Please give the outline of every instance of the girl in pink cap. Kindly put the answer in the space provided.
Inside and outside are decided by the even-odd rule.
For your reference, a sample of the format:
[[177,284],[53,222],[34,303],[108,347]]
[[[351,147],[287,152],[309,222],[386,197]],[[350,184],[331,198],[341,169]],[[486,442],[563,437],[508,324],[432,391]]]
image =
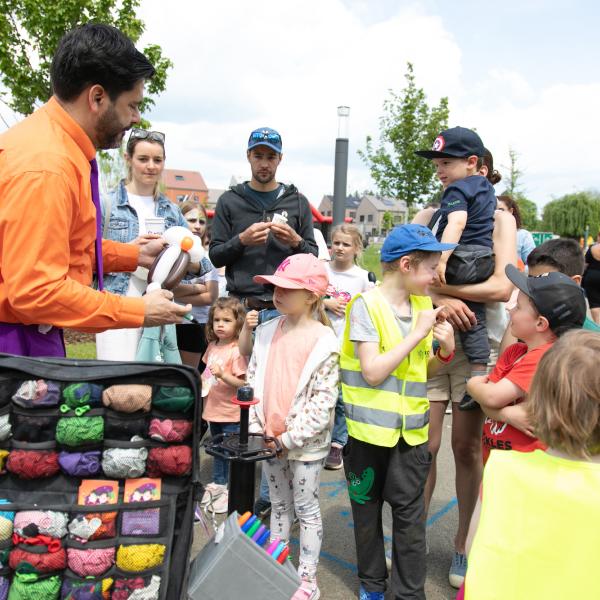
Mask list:
[[339,375],[338,360],[338,341],[325,315],[322,298],[327,292],[329,282],[324,264],[311,254],[297,254],[285,259],[272,276],[255,276],[255,282],[274,285],[273,303],[282,316],[265,323],[256,329],[253,351],[247,373],[248,384],[254,387],[255,395],[261,401],[250,409],[250,431],[263,433],[278,438],[282,448],[276,458],[266,461],[265,466],[272,505],[271,536],[287,541],[295,511],[300,523],[300,546],[299,569],[302,585],[293,600],[315,600],[320,597],[316,574],[323,532],[318,496],[321,472],[330,446]]

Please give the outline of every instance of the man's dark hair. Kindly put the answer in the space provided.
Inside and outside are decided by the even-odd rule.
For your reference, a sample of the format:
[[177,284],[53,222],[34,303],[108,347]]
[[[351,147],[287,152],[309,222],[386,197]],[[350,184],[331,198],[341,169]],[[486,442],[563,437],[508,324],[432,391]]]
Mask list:
[[565,238],[550,239],[534,249],[529,255],[527,259],[527,267],[533,267],[540,265],[544,265],[551,266],[560,272],[570,277],[583,274],[584,268],[584,258],[583,253],[577,241]]
[[53,93],[60,99],[68,102],[74,100],[88,86],[98,84],[104,88],[113,102],[121,93],[132,90],[137,82],[152,78],[156,71],[146,56],[137,50],[132,41],[116,28],[105,24],[87,23],[68,32],[61,39],[54,55],[51,67],[51,81]]

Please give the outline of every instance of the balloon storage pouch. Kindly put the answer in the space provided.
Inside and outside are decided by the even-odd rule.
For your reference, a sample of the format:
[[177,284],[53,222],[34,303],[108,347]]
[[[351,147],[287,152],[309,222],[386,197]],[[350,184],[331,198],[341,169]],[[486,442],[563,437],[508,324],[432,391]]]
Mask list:
[[[187,600],[187,579],[193,535],[194,502],[199,493],[199,454],[191,451],[199,445],[199,380],[191,369],[177,365],[28,358],[0,354],[0,565],[0,600],[101,600],[127,600],[131,597],[146,600]],[[152,406],[153,395],[159,394],[159,406]]]

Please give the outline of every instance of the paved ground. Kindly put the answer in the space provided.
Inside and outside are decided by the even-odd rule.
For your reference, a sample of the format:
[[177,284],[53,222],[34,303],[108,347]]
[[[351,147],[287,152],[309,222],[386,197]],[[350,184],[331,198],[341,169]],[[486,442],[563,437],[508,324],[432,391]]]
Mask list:
[[[339,471],[324,471],[321,486],[321,506],[325,530],[319,570],[319,583],[322,600],[349,600],[357,597],[358,587],[355,564],[355,547],[350,509],[343,472]],[[450,447],[450,416],[446,416],[443,441],[438,458],[438,481],[431,508],[428,523],[428,539],[430,550],[427,560],[428,571],[426,593],[428,600],[454,600],[455,592],[448,584],[448,569],[452,554],[452,542],[457,523],[457,513],[454,486],[454,468]],[[196,526],[194,554],[206,543],[206,536],[200,526]],[[203,481],[210,482],[210,456],[202,464]],[[391,533],[391,516],[388,509],[384,515],[385,534]]]

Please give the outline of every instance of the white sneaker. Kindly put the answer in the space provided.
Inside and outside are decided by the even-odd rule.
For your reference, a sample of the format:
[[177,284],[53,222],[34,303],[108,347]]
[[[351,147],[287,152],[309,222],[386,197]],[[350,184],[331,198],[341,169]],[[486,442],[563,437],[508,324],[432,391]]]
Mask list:
[[211,504],[208,505],[208,510],[216,514],[223,514],[227,512],[228,508],[228,491],[226,488],[225,491],[218,496],[216,500],[213,500]]
[[226,485],[216,484],[215,482],[211,482],[205,486],[205,491],[201,500],[200,505],[203,506],[207,505],[212,499],[213,502],[227,490]]

